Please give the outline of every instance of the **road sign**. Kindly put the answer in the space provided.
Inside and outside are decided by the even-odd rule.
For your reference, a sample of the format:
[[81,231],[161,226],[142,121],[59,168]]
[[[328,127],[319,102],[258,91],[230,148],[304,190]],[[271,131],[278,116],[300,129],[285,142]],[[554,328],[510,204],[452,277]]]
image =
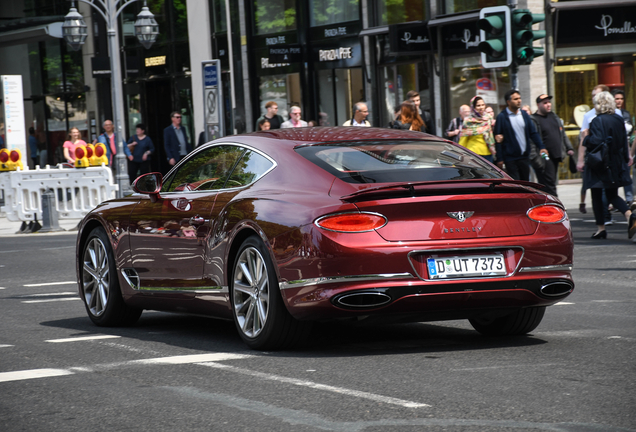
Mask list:
[[220,60],[202,61],[203,83],[204,123],[205,121],[204,129],[206,138],[206,142],[220,137],[225,136],[224,121],[224,116],[222,112],[222,104],[223,96],[220,75],[221,77],[221,67]]

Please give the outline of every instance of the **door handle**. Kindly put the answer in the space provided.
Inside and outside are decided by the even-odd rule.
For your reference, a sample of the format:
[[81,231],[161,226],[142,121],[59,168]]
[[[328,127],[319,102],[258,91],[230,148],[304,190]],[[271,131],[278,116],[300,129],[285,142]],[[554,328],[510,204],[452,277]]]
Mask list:
[[190,225],[199,226],[205,224],[209,222],[209,219],[206,219],[197,215],[195,216],[190,218]]

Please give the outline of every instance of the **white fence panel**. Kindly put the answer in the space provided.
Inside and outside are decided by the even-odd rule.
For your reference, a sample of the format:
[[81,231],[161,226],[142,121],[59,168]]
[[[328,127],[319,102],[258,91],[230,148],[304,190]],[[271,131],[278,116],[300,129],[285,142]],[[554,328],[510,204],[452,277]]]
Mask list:
[[83,217],[100,203],[109,199],[115,198],[118,186],[114,184],[111,171],[107,166],[83,168],[79,169],[58,167],[54,168],[47,166],[46,169],[24,170],[13,171],[0,174],[0,189],[4,189],[5,205],[0,209],[10,221],[32,221],[36,217],[42,221],[41,197],[42,193],[49,189],[53,190],[56,198],[55,205],[60,219],[78,219]]

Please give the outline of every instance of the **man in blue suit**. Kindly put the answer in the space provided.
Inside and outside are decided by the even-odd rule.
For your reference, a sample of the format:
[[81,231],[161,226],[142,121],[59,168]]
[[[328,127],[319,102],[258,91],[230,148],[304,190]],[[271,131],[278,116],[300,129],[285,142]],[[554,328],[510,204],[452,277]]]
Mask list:
[[181,127],[181,113],[174,111],[171,115],[172,124],[164,129],[164,145],[168,161],[172,167],[192,150],[192,147],[190,143],[185,129]]
[[510,90],[504,95],[508,107],[496,117],[495,132],[497,165],[502,169],[505,162],[505,172],[514,179],[528,181],[530,174],[530,162],[529,157],[531,146],[530,139],[534,142],[540,150],[541,155],[549,155],[529,115],[524,111],[520,109],[522,102],[519,90]]

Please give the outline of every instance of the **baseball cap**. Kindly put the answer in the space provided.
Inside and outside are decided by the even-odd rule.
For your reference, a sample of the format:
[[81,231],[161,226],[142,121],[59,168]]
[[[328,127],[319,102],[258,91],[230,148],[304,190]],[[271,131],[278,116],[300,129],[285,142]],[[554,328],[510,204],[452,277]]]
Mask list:
[[537,97],[536,102],[537,104],[546,100],[551,100],[553,97],[549,95],[545,94],[542,94]]

